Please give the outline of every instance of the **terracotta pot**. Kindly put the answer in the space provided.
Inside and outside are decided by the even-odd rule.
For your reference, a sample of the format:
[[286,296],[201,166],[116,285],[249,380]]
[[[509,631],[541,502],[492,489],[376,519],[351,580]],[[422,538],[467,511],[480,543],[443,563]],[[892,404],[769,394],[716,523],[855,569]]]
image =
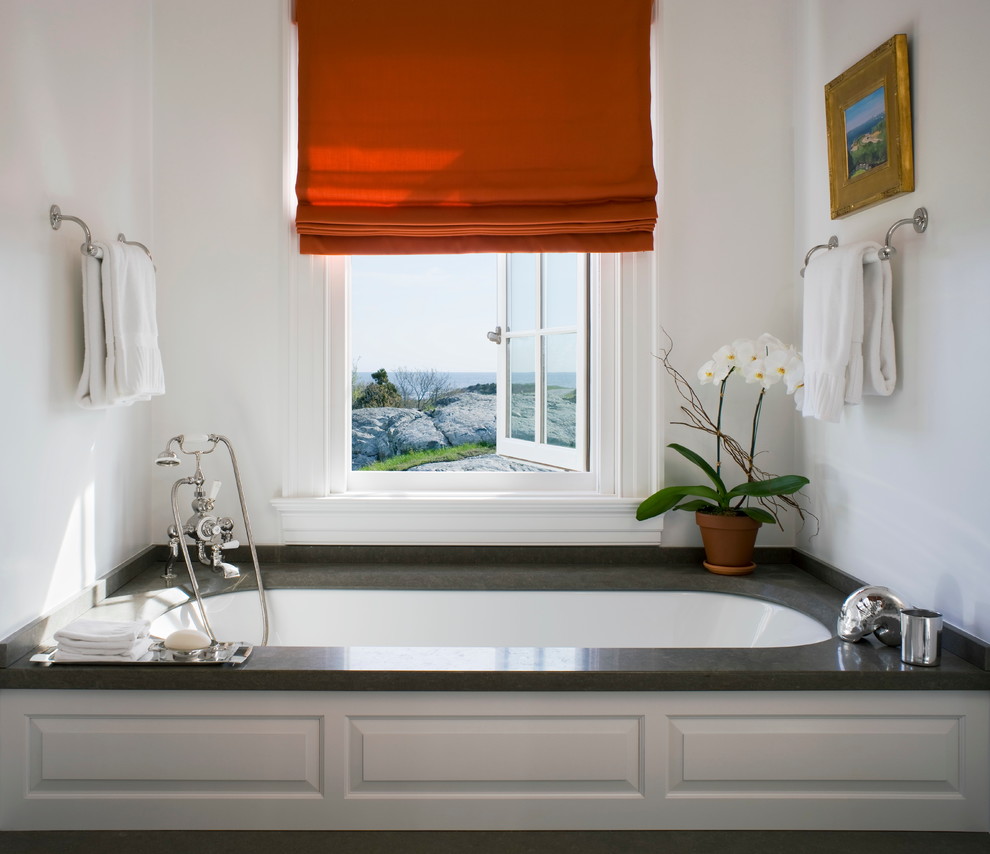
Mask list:
[[706,557],[703,566],[713,573],[724,575],[744,575],[753,571],[757,565],[752,561],[757,533],[761,523],[745,515],[719,515],[698,512],[695,517],[702,536]]

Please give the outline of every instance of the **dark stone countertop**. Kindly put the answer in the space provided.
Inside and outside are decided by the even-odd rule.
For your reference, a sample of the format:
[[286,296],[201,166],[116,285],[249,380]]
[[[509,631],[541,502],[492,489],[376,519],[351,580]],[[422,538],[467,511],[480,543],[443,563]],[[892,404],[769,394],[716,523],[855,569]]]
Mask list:
[[[0,672],[0,689],[394,691],[529,691],[990,690],[990,673],[944,650],[940,667],[912,667],[901,663],[898,650],[870,640],[852,644],[834,638],[807,646],[754,649],[578,649],[562,664],[559,655],[550,667],[541,665],[538,649],[502,649],[502,665],[480,664],[471,648],[362,648],[359,657],[346,647],[255,647],[248,661],[240,665],[49,665],[32,663],[25,656]],[[694,562],[661,560],[651,565],[639,559],[623,563],[549,563],[494,560],[483,566],[451,560],[435,563],[278,563],[261,567],[268,588],[335,588],[512,590],[708,590],[749,595],[797,608],[833,628],[844,593],[790,563],[762,563],[751,576],[723,577],[710,574]],[[100,603],[91,614],[109,619],[129,619],[140,614],[150,618],[192,596],[185,583],[163,590],[157,563]],[[242,578],[226,583],[203,569],[200,583],[204,594],[254,588],[249,561],[241,563]]]

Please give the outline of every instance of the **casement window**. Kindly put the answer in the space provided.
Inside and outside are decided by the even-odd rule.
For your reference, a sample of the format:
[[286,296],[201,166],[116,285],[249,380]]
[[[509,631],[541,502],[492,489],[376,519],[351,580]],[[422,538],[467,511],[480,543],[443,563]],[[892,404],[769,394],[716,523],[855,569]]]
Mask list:
[[652,252],[589,257],[588,318],[587,470],[557,470],[542,472],[353,472],[350,445],[352,369],[349,345],[350,326],[349,259],[341,256],[294,256],[288,282],[286,354],[286,448],[282,496],[272,501],[280,515],[284,543],[403,544],[621,544],[657,542],[662,520],[635,521],[635,509],[642,497],[657,489],[661,444],[657,362],[658,335],[655,261]]
[[588,472],[589,331],[588,326],[589,256],[583,253],[359,256],[350,259],[350,359],[354,380],[352,400],[352,472],[368,468],[394,468],[402,472],[415,463],[442,466],[444,460],[464,453],[464,460],[447,460],[447,470],[495,471],[508,466],[523,470],[519,463],[575,472]]
[[[564,214],[575,224],[591,211],[621,236],[610,251],[611,236],[594,248],[573,248],[567,225],[528,222],[520,227],[517,215],[496,211],[500,225],[492,246],[477,244],[470,224],[457,251],[492,251],[501,255],[497,287],[501,293],[488,331],[499,337],[499,454],[544,464],[551,470],[534,472],[396,472],[354,471],[351,458],[352,292],[351,258],[345,254],[318,254],[362,245],[366,229],[380,226],[348,204],[335,211],[292,199],[297,176],[294,133],[286,131],[286,209],[296,223],[287,243],[285,451],[282,497],[274,499],[285,543],[404,544],[616,544],[657,542],[661,519],[639,524],[633,515],[641,497],[658,488],[661,453],[658,352],[657,259],[644,249],[643,234],[651,229],[652,198],[590,211],[586,205]],[[378,242],[376,251],[406,251],[425,222],[429,238],[452,227],[417,205]],[[399,148],[384,146],[362,153],[347,149],[354,170],[369,169],[380,154],[408,164]],[[296,78],[289,72],[286,127],[295,128]],[[286,32],[287,68],[294,68],[295,28]],[[420,180],[411,193],[424,202],[434,182]],[[553,250],[539,249],[545,229],[558,231]],[[560,430],[560,399],[567,398],[569,430]],[[453,193],[450,170],[443,170],[440,195]],[[457,203],[440,211],[442,217],[463,212]],[[555,155],[548,153],[548,166],[537,171],[552,176]],[[507,3],[528,16],[532,3]],[[635,193],[653,193],[644,177]],[[573,374],[573,389],[561,389],[566,374]],[[321,175],[316,200],[327,199]],[[553,20],[554,45],[563,31]],[[458,158],[447,157],[447,166],[462,166]],[[306,2],[310,9],[339,6]],[[603,69],[614,65],[607,50]],[[606,96],[600,109],[612,111]],[[562,186],[577,186],[568,176]]]
[[498,454],[577,472],[588,470],[589,332],[587,322],[589,256],[585,254],[508,254],[499,257],[499,324],[496,335],[499,348],[497,399],[497,446]]

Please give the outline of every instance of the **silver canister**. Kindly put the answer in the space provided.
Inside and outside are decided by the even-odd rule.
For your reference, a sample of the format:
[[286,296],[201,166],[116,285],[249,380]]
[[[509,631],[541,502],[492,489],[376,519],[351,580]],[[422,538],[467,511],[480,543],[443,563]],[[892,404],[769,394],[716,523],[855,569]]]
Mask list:
[[939,665],[943,619],[940,613],[926,609],[913,608],[900,610],[902,640],[901,645],[901,660],[909,665],[934,666]]

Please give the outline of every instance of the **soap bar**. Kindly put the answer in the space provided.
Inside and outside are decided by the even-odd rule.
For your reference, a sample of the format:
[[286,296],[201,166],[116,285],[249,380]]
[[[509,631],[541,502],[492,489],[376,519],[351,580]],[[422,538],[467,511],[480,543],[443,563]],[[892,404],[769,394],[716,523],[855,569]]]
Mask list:
[[194,629],[178,629],[167,636],[163,643],[164,647],[168,649],[180,651],[188,651],[201,649],[209,646],[211,642],[209,636],[202,632]]

